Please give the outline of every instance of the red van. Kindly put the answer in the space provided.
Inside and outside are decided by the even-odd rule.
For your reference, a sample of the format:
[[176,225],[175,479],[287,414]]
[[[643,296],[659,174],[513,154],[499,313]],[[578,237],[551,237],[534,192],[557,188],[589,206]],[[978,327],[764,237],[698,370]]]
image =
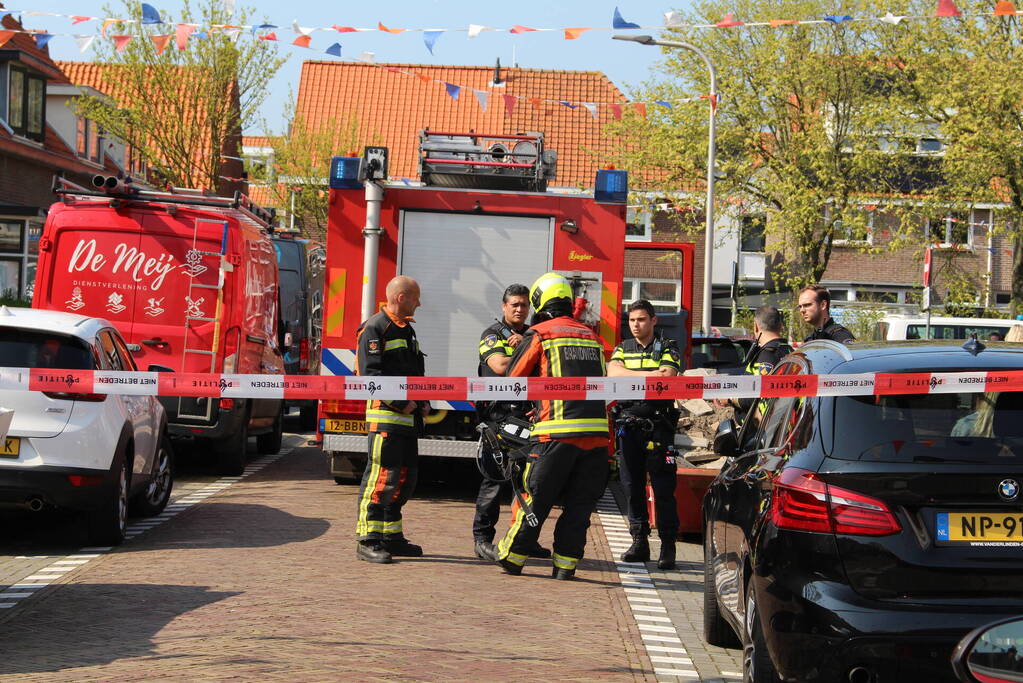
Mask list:
[[[131,347],[139,366],[152,370],[207,373],[282,374],[284,368],[277,337],[278,268],[268,225],[273,215],[251,204],[243,194],[228,199],[190,190],[156,192],[135,190],[114,180],[96,176],[96,189],[86,189],[62,179],[55,179],[55,190],[62,200],[49,210],[40,243],[33,307],[103,317],[114,324]],[[282,437],[282,401],[278,399],[242,399],[194,397],[162,397],[172,437],[190,437],[213,447],[195,450],[215,453],[223,474],[241,474],[249,435],[255,435],[260,454],[278,452]]]

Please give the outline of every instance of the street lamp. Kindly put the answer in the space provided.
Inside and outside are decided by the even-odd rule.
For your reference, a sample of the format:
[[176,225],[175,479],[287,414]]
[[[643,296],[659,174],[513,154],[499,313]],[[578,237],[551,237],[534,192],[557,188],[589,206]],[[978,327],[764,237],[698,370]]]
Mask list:
[[714,172],[716,152],[715,135],[715,116],[717,101],[717,84],[714,66],[706,54],[696,46],[683,42],[658,40],[649,35],[612,35],[613,39],[636,42],[645,45],[651,45],[689,50],[701,58],[706,65],[710,75],[709,112],[706,193],[706,208],[704,278],[702,316],[701,325],[705,334],[709,334],[711,327],[712,283],[712,265],[714,230],[714,188],[715,176]]

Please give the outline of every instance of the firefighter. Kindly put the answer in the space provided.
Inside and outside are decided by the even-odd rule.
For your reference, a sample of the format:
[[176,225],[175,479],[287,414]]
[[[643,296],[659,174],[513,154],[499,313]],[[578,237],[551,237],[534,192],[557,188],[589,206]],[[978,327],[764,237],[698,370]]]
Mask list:
[[[513,284],[505,289],[502,298],[502,317],[483,330],[480,338],[478,375],[482,377],[495,377],[504,376],[515,348],[520,343],[527,328],[526,319],[529,312],[529,289],[523,284]],[[510,487],[509,482],[495,482],[483,476],[477,497],[473,528],[475,554],[481,559],[495,561],[497,549],[493,546],[500,509],[500,498]],[[497,432],[499,425],[509,417],[525,419],[529,406],[526,402],[491,402],[477,404],[480,419]],[[537,545],[528,552],[531,557],[545,558],[550,557],[550,550]]]
[[851,341],[855,341],[855,337],[848,329],[834,321],[830,314],[830,293],[826,287],[817,285],[805,287],[799,292],[798,301],[798,309],[804,321],[812,326],[815,330],[803,341],[807,342],[819,339],[828,339],[847,344]]
[[[406,540],[402,527],[402,507],[415,489],[418,470],[418,434],[421,418],[429,412],[429,402],[369,400],[367,404],[368,458],[359,493],[357,532],[358,539],[357,554],[359,559],[382,564],[391,563],[393,556],[419,557],[423,548]],[[424,358],[411,325],[413,314],[420,304],[420,289],[416,280],[398,275],[386,285],[386,303],[381,311],[362,323],[357,333],[357,374],[361,376],[424,376]]]
[[[675,543],[679,528],[675,491],[677,481],[673,447],[679,412],[671,400],[619,401],[615,411],[619,449],[617,454],[621,480],[627,496],[629,525],[632,544],[621,556],[623,562],[645,562],[650,560],[649,534],[650,530],[646,490],[648,476],[653,493],[660,546],[658,569],[670,569],[675,567],[676,549]],[[608,368],[608,376],[677,376],[681,369],[678,345],[674,340],[661,338],[655,334],[656,316],[654,307],[648,300],[640,299],[628,306],[628,320],[633,339],[624,341],[614,349]]]
[[[609,425],[604,401],[544,398],[535,403],[529,453],[523,475],[525,500],[535,516],[535,526],[530,525],[528,513],[515,501],[510,529],[498,545],[497,562],[507,574],[520,575],[525,562],[555,501],[562,500],[563,510],[554,529],[553,578],[565,580],[572,579],[583,553],[591,515],[604,489],[608,475]],[[605,371],[603,348],[599,339],[591,329],[572,318],[573,291],[568,281],[556,273],[546,273],[531,286],[530,300],[535,312],[532,326],[516,348],[509,365],[507,376],[576,377],[603,376]]]

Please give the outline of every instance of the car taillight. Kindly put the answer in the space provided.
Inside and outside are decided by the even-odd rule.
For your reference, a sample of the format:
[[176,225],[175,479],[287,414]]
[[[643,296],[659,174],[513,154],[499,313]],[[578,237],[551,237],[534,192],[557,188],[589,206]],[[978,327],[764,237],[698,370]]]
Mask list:
[[330,414],[361,415],[365,413],[366,403],[364,400],[351,400],[321,399],[320,401],[322,412]]
[[103,402],[107,398],[107,394],[89,393],[57,392],[43,392],[45,396],[53,399],[64,400],[70,400],[90,402]]
[[775,482],[769,517],[770,521],[778,528],[816,532],[825,532],[852,535],[881,536],[894,534],[901,531],[901,526],[895,516],[883,501],[869,496],[825,483],[815,473],[796,468],[786,468]]
[[103,484],[103,476],[72,475],[68,475],[68,479],[70,484],[75,487],[96,486]]
[[299,369],[306,372],[309,368],[309,340],[306,338],[299,341]]

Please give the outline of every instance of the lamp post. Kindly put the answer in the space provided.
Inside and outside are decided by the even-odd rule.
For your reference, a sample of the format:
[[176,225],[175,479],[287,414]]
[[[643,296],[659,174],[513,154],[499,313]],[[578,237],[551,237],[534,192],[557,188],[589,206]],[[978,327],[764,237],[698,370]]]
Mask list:
[[648,35],[613,35],[613,39],[636,42],[641,44],[684,49],[694,53],[703,60],[708,70],[710,78],[708,140],[706,189],[706,206],[704,278],[702,316],[701,326],[705,334],[709,334],[711,328],[713,243],[714,235],[714,170],[716,154],[715,131],[715,117],[717,102],[717,86],[716,73],[713,65],[706,53],[694,45],[683,42],[658,40]]

